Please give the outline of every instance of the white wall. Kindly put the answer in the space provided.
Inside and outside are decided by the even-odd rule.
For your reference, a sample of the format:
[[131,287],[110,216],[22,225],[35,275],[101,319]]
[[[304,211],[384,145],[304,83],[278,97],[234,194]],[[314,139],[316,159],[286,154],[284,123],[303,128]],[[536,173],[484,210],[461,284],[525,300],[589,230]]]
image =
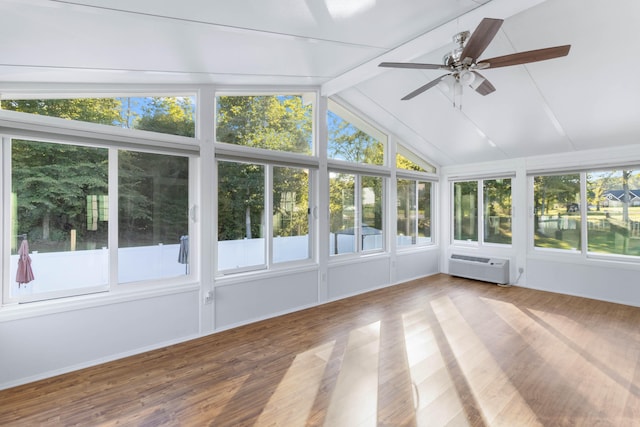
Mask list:
[[[628,147],[535,157],[506,161],[474,164],[443,168],[440,186],[441,201],[440,210],[443,225],[440,230],[441,254],[441,271],[448,272],[447,258],[453,252],[506,258],[510,260],[510,275],[512,284],[559,293],[568,294],[636,306],[640,306],[640,289],[637,285],[640,272],[640,263],[619,258],[594,257],[579,253],[533,249],[532,224],[533,220],[532,191],[528,182],[527,173],[561,172],[603,167],[615,167],[640,164],[640,144]],[[503,247],[452,244],[449,218],[451,218],[450,183],[451,179],[484,178],[510,173],[514,175],[512,184],[513,200],[513,245]],[[518,278],[519,267],[524,268],[524,273]]]
[[318,304],[317,268],[313,267],[297,271],[282,273],[277,272],[245,277],[233,277],[229,279],[219,279],[215,289],[215,329],[225,329],[311,306]]
[[[39,306],[40,315],[34,305],[21,311],[21,317],[0,322],[0,388],[5,388],[151,349],[164,346],[198,336],[199,326],[199,291],[193,286],[188,286],[184,292],[172,292],[168,294],[123,301],[122,296],[115,298],[100,298],[96,295],[84,297],[84,307],[63,306],[52,302],[46,311]],[[2,316],[7,317],[6,309]]]

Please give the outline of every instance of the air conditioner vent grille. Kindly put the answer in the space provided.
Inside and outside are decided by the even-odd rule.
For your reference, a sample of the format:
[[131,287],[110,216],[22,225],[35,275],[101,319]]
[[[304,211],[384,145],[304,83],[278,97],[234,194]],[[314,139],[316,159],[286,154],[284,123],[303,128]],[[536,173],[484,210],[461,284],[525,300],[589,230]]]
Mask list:
[[489,263],[490,259],[491,258],[487,258],[472,256],[457,254],[452,254],[450,259],[454,259],[468,261],[485,263]]

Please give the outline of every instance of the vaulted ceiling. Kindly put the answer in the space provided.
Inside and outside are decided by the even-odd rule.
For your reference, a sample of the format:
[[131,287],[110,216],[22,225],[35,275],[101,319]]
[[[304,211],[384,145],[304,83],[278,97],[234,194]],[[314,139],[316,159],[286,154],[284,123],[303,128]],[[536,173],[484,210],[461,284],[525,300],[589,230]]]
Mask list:
[[[634,74],[640,67],[639,43],[640,3],[636,0],[279,0],[194,0],[172,1],[146,0],[0,0],[0,96],[42,84],[194,84],[319,86],[323,94],[339,98],[401,138],[406,145],[440,165],[498,160],[640,143],[640,79]],[[548,61],[482,71],[498,90],[484,97],[467,88],[454,109],[450,92],[438,86],[408,101],[400,101],[404,95],[444,73],[432,70],[383,69],[377,66],[381,61],[408,61],[441,63],[443,55],[453,48],[452,36],[461,30],[473,31],[484,16],[506,20],[482,57],[486,58],[534,49],[571,43],[569,56]]]

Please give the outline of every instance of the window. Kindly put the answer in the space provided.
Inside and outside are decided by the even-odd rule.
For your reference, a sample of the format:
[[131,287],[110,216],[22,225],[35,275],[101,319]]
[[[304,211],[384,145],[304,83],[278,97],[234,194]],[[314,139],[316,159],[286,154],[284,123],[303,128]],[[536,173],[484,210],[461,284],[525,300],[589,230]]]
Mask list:
[[511,244],[511,179],[506,178],[502,179],[484,180],[483,183],[484,229],[484,242],[488,243]]
[[194,137],[195,133],[195,120],[196,98],[192,95],[185,96],[123,97],[52,99],[16,99],[0,101],[0,109],[10,110],[33,114],[126,128],[136,129],[181,136]]
[[225,161],[218,161],[218,270],[238,269],[259,266],[266,267],[266,242],[264,238],[265,226],[264,215],[266,211],[265,206],[265,169],[263,165]]
[[458,241],[477,242],[483,244],[512,244],[511,213],[511,178],[498,178],[493,179],[453,182],[453,238]]
[[586,174],[587,202],[587,233],[588,251],[594,253],[640,256],[640,171],[629,169],[615,169],[602,171],[590,172]]
[[361,212],[360,226],[361,235],[361,251],[379,250],[383,249],[383,238],[382,234],[383,226],[383,196],[382,192],[383,180],[381,177],[371,176],[361,176],[360,182]]
[[431,242],[431,192],[432,182],[401,178],[397,180],[397,228],[396,239],[398,246],[422,245]]
[[381,132],[333,101],[329,100],[329,108],[327,114],[328,138],[328,158],[356,163],[379,165],[385,164],[384,154],[388,138]]
[[[273,264],[294,261],[307,260],[311,257],[309,231],[309,170],[304,168],[279,166],[219,160],[218,165],[218,271],[224,272],[263,269]],[[271,218],[267,218],[265,214],[269,205],[273,206]],[[269,180],[273,183],[271,192],[267,191]]]
[[581,229],[580,174],[573,174],[536,176],[532,179],[534,183],[534,246],[540,248],[550,248],[576,251],[581,249]]
[[285,167],[273,166],[273,262],[276,263],[299,260],[310,259],[309,223],[310,219],[309,204],[309,170],[295,167]]
[[436,171],[435,167],[418,156],[411,151],[407,149],[398,143],[397,147],[396,160],[396,169],[435,173]]
[[217,103],[216,118],[216,141],[237,145],[303,154],[313,154],[313,118],[313,103],[309,101],[313,94],[298,95],[220,96],[216,98]]
[[353,174],[339,173],[330,173],[330,253],[335,254],[352,253],[356,251],[355,217],[356,211],[355,200],[355,184],[356,176]]
[[[37,141],[13,140],[11,144],[11,278],[10,298],[28,299],[38,295],[51,295],[61,292],[81,292],[108,287],[109,267],[107,247],[109,222],[104,209],[104,202],[108,194],[108,150],[69,144],[59,144]],[[24,283],[17,277],[19,257],[18,252],[22,246],[23,250],[28,248],[34,280]]]
[[189,266],[189,223],[188,219],[189,203],[189,165],[187,157],[174,156],[121,150],[118,154],[119,181],[118,186],[119,199],[118,208],[118,273],[119,283],[166,278],[187,274]]
[[471,241],[478,242],[478,181],[466,181],[464,182],[454,182],[454,220],[453,224],[454,234],[454,239],[457,240]]
[[[188,274],[188,257],[179,258],[180,249],[188,252],[188,199],[189,195],[188,158],[183,157],[42,141],[11,140],[11,195],[10,199],[11,235],[11,284],[8,298],[18,300],[35,300],[109,290],[111,271],[117,265],[119,283],[169,278]],[[109,174],[110,152],[117,154],[119,199],[115,200],[109,193]],[[18,273],[20,247],[29,254],[34,279],[23,281]],[[111,233],[118,246],[117,258],[113,259],[108,247]],[[115,230],[109,216],[114,209],[118,210],[118,223]],[[181,236],[187,237],[181,249]]]
[[330,172],[330,254],[334,255],[367,251],[382,250],[384,246],[383,237],[383,178],[352,173]]

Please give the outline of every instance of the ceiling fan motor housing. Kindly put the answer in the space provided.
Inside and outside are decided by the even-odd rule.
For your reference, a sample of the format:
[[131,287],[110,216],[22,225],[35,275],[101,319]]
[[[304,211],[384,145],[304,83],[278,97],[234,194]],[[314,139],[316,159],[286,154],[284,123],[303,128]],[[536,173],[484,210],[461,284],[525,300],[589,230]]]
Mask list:
[[471,34],[469,31],[464,31],[456,34],[452,37],[453,41],[457,46],[451,52],[446,54],[443,58],[443,62],[445,66],[452,66],[460,62],[462,52],[465,44]]

